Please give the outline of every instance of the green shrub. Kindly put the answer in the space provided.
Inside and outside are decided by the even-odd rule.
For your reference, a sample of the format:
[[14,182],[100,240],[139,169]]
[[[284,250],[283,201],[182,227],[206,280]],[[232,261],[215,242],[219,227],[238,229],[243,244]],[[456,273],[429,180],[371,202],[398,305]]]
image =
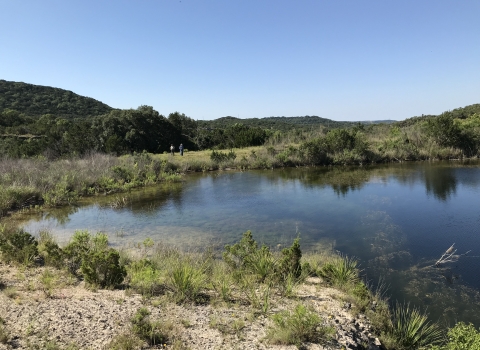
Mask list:
[[81,271],[87,283],[104,288],[113,287],[122,283],[126,274],[126,269],[119,264],[120,255],[114,248],[107,248],[109,249],[93,250],[88,252],[84,257],[81,266]]
[[70,183],[73,179],[69,178],[69,176],[65,175],[60,182],[56,183],[54,188],[47,191],[43,194],[44,204],[47,206],[58,206],[72,204],[76,203],[78,201],[79,197],[78,193],[72,189],[72,185]]
[[236,157],[236,153],[232,150],[228,153],[226,153],[218,151],[213,150],[210,156],[210,158],[212,161],[217,163],[224,162],[231,160],[234,160]]
[[33,236],[26,232],[18,229],[11,231],[2,226],[0,233],[0,251],[2,260],[8,263],[13,262],[26,265],[29,265],[33,263],[35,257],[38,255],[37,242]]
[[67,266],[71,273],[77,275],[84,259],[87,254],[92,251],[97,251],[106,250],[108,247],[108,238],[106,234],[99,232],[93,237],[87,230],[76,230],[72,238],[63,251],[66,258]]
[[78,275],[80,271],[88,284],[103,287],[113,287],[121,283],[126,275],[126,268],[120,265],[120,256],[119,252],[112,248],[108,248],[108,236],[102,233],[97,233],[94,237],[87,231],[76,231],[73,236],[69,244],[64,248],[64,252],[69,270],[74,274]]
[[69,270],[73,274],[77,275],[82,264],[82,262],[85,256],[91,248],[91,236],[88,231],[76,230],[68,245],[63,249],[66,259],[66,263]]
[[258,248],[258,244],[253,238],[251,231],[249,230],[244,233],[242,239],[236,243],[232,246],[228,245],[225,246],[223,254],[223,259],[229,266],[233,271],[246,268],[250,261],[250,257],[256,252]]
[[319,315],[313,310],[308,308],[303,305],[298,304],[293,312],[285,311],[273,315],[274,326],[269,329],[267,336],[271,343],[276,344],[296,345],[299,349],[303,342],[319,343],[328,341],[332,336],[334,332],[333,328],[325,325]]
[[447,337],[448,341],[446,345],[440,346],[433,346],[430,350],[480,350],[480,332],[471,324],[467,324],[460,322],[448,331]]
[[55,284],[56,280],[55,276],[50,270],[46,269],[47,270],[44,270],[40,277],[40,283],[42,284],[42,288],[46,296],[46,297],[50,297],[53,295],[53,291],[55,287]]
[[408,350],[425,348],[428,346],[435,345],[441,342],[443,338],[442,331],[436,323],[432,323],[428,320],[428,316],[415,308],[410,308],[409,304],[401,305],[397,303],[392,316],[393,316],[391,328],[387,332],[383,334],[382,339],[387,347],[399,350]]
[[288,248],[284,248],[282,251],[282,257],[280,261],[279,268],[279,272],[281,276],[286,276],[291,275],[297,278],[301,277],[302,271],[301,261],[302,253],[300,247],[300,239],[298,236],[293,242],[292,246]]

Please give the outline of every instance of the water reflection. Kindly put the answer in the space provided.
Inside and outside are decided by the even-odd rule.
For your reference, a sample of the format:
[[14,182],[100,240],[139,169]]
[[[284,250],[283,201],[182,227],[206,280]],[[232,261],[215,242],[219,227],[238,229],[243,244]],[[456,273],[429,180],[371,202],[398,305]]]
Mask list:
[[455,173],[455,169],[450,167],[437,167],[427,166],[424,173],[425,185],[427,194],[432,194],[438,199],[443,201],[447,201],[450,197],[450,196],[455,194],[457,186],[457,182]]
[[[91,199],[79,208],[67,208],[39,214],[25,225],[26,229],[33,232],[46,227],[58,236],[68,239],[76,228],[108,232],[114,244],[121,245],[137,242],[149,237],[187,249],[194,249],[213,244],[220,246],[237,241],[243,232],[250,229],[258,241],[272,246],[289,245],[299,231],[303,250],[315,250],[328,246],[359,259],[368,279],[375,282],[382,278],[389,284],[392,300],[407,300],[417,305],[429,306],[429,312],[436,318],[450,322],[456,318],[480,324],[480,305],[478,301],[480,258],[480,236],[478,230],[480,221],[480,162],[439,163],[406,163],[390,165],[355,167],[329,167],[294,169],[280,169],[273,171],[229,172],[187,175],[185,183],[143,189],[124,194],[129,198],[125,207],[114,209],[109,204],[113,197],[99,197]],[[472,258],[461,258],[456,264],[439,268],[431,266],[454,241],[461,252],[472,249]]]

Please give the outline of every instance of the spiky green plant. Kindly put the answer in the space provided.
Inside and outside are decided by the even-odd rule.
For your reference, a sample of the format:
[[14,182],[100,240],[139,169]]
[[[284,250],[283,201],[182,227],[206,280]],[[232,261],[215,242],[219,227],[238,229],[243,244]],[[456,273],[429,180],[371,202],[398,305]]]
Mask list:
[[435,345],[442,341],[443,337],[443,333],[437,323],[429,322],[427,314],[421,312],[418,308],[412,307],[408,304],[401,304],[397,303],[392,316],[392,324],[391,328],[386,334],[385,340],[386,344],[395,349],[402,350],[409,350],[422,349],[428,346]]
[[328,284],[340,287],[343,287],[350,284],[355,284],[359,279],[358,271],[357,266],[358,263],[356,259],[345,256],[334,257],[330,262],[328,262],[319,270],[319,274]]
[[173,267],[169,280],[169,283],[175,294],[175,298],[177,302],[183,302],[187,300],[196,301],[200,292],[205,286],[206,277],[204,270],[201,266],[196,266],[193,262],[188,259],[180,259]]

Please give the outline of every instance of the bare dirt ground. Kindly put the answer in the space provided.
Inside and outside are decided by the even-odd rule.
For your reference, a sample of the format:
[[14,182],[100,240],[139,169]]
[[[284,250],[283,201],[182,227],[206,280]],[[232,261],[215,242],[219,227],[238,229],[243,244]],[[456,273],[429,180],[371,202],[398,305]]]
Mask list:
[[168,324],[170,338],[174,340],[163,344],[151,345],[143,344],[142,349],[295,349],[295,345],[272,345],[265,338],[273,323],[271,315],[282,310],[292,310],[300,303],[313,308],[329,326],[334,327],[334,338],[327,343],[321,344],[304,343],[300,347],[306,349],[380,349],[378,340],[370,333],[371,327],[364,315],[354,315],[343,300],[342,292],[322,286],[319,279],[312,278],[297,289],[295,298],[272,298],[272,305],[266,313],[253,310],[251,306],[234,303],[221,303],[202,305],[188,304],[178,305],[163,297],[146,299],[125,290],[89,290],[66,275],[56,275],[56,288],[48,289],[40,280],[42,268],[26,269],[0,264],[0,317],[3,321],[3,340],[0,333],[0,349],[109,349],[115,337],[121,334],[131,334],[131,319],[140,307],[146,307],[151,313],[150,318]]

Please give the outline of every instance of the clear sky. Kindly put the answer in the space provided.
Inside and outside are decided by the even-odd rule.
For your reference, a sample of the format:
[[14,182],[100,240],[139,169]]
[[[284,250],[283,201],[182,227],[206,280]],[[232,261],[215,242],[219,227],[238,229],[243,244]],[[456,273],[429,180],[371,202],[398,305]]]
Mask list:
[[0,0],[0,79],[57,87],[99,100],[115,108],[136,108],[141,105],[151,105],[163,115],[178,111],[196,119],[215,119],[229,115],[241,118],[314,115],[335,120],[356,120],[403,119],[422,114],[434,114],[480,102],[480,0],[445,1],[439,0],[176,0]]

